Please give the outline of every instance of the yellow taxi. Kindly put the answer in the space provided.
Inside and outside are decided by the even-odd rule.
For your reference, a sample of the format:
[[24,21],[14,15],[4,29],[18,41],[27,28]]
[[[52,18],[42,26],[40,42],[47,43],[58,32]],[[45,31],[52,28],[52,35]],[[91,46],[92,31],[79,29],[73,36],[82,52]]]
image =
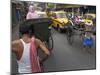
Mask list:
[[84,15],[85,19],[85,23],[87,21],[92,21],[94,26],[95,24],[96,26],[96,14],[90,13],[88,13]]
[[67,26],[67,24],[69,21],[66,15],[66,12],[62,11],[53,11],[51,15],[51,18],[53,22],[52,25],[53,27],[58,29],[58,31],[60,31],[64,30]]
[[94,35],[96,35],[96,14],[92,13],[87,13],[84,15],[85,19],[85,24],[88,24],[86,25],[85,26],[86,30],[92,30]]

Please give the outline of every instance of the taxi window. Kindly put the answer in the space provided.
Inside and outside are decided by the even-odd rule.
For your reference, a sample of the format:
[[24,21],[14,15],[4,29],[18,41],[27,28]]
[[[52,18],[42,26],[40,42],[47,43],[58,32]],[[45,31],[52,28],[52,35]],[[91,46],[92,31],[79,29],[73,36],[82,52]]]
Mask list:
[[88,19],[92,19],[93,17],[89,15],[88,14]]

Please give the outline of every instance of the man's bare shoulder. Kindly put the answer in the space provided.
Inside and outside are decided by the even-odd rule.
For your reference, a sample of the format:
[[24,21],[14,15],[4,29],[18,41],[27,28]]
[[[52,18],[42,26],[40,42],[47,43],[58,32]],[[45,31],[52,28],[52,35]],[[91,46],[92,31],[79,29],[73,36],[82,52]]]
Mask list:
[[20,40],[16,40],[12,41],[12,51],[16,53],[16,51],[17,53],[19,49],[17,48],[20,48]]
[[21,43],[21,41],[19,40],[14,40],[13,42],[12,40],[12,45],[17,45]]

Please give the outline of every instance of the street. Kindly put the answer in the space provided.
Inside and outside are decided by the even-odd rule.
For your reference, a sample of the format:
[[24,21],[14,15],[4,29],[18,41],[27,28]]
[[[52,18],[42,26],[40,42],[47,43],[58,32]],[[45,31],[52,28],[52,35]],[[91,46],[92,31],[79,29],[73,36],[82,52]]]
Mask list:
[[[95,53],[96,53],[95,47],[95,43],[94,41],[94,45],[90,51],[92,53],[87,52],[89,51],[84,50],[82,45],[81,40],[79,36],[74,36],[74,40],[72,45],[69,45],[67,41],[67,39],[65,33],[60,33],[57,31],[53,29],[52,31],[54,32],[52,34],[54,42],[54,47],[49,58],[44,62],[44,68],[45,72],[51,72],[58,71],[62,71],[66,70],[64,71],[74,70],[78,70],[95,69],[96,67],[96,57]],[[13,28],[12,33],[12,40],[14,40],[18,38],[18,27],[19,29],[18,24],[17,26]],[[13,65],[12,68],[14,71],[15,67],[15,66]],[[12,62],[14,63],[12,64],[17,64],[16,63]],[[95,36],[94,39],[95,41]],[[12,57],[14,60],[13,56]]]
[[45,70],[48,71],[57,71],[70,70],[74,70],[89,69],[94,69],[95,67],[95,46],[91,49],[91,53],[88,53],[86,50],[85,52],[81,43],[81,38],[80,40],[79,36],[75,36],[74,39],[73,45],[72,46],[68,44],[65,33],[60,33],[56,31],[55,30],[53,36],[54,44],[54,48],[49,59],[44,63],[45,66]]

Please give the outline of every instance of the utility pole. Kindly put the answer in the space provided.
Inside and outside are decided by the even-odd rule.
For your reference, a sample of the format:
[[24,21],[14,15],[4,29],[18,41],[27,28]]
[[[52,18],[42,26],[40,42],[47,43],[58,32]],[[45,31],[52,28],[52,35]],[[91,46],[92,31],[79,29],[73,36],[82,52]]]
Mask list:
[[72,6],[72,18],[74,15],[74,8]]

